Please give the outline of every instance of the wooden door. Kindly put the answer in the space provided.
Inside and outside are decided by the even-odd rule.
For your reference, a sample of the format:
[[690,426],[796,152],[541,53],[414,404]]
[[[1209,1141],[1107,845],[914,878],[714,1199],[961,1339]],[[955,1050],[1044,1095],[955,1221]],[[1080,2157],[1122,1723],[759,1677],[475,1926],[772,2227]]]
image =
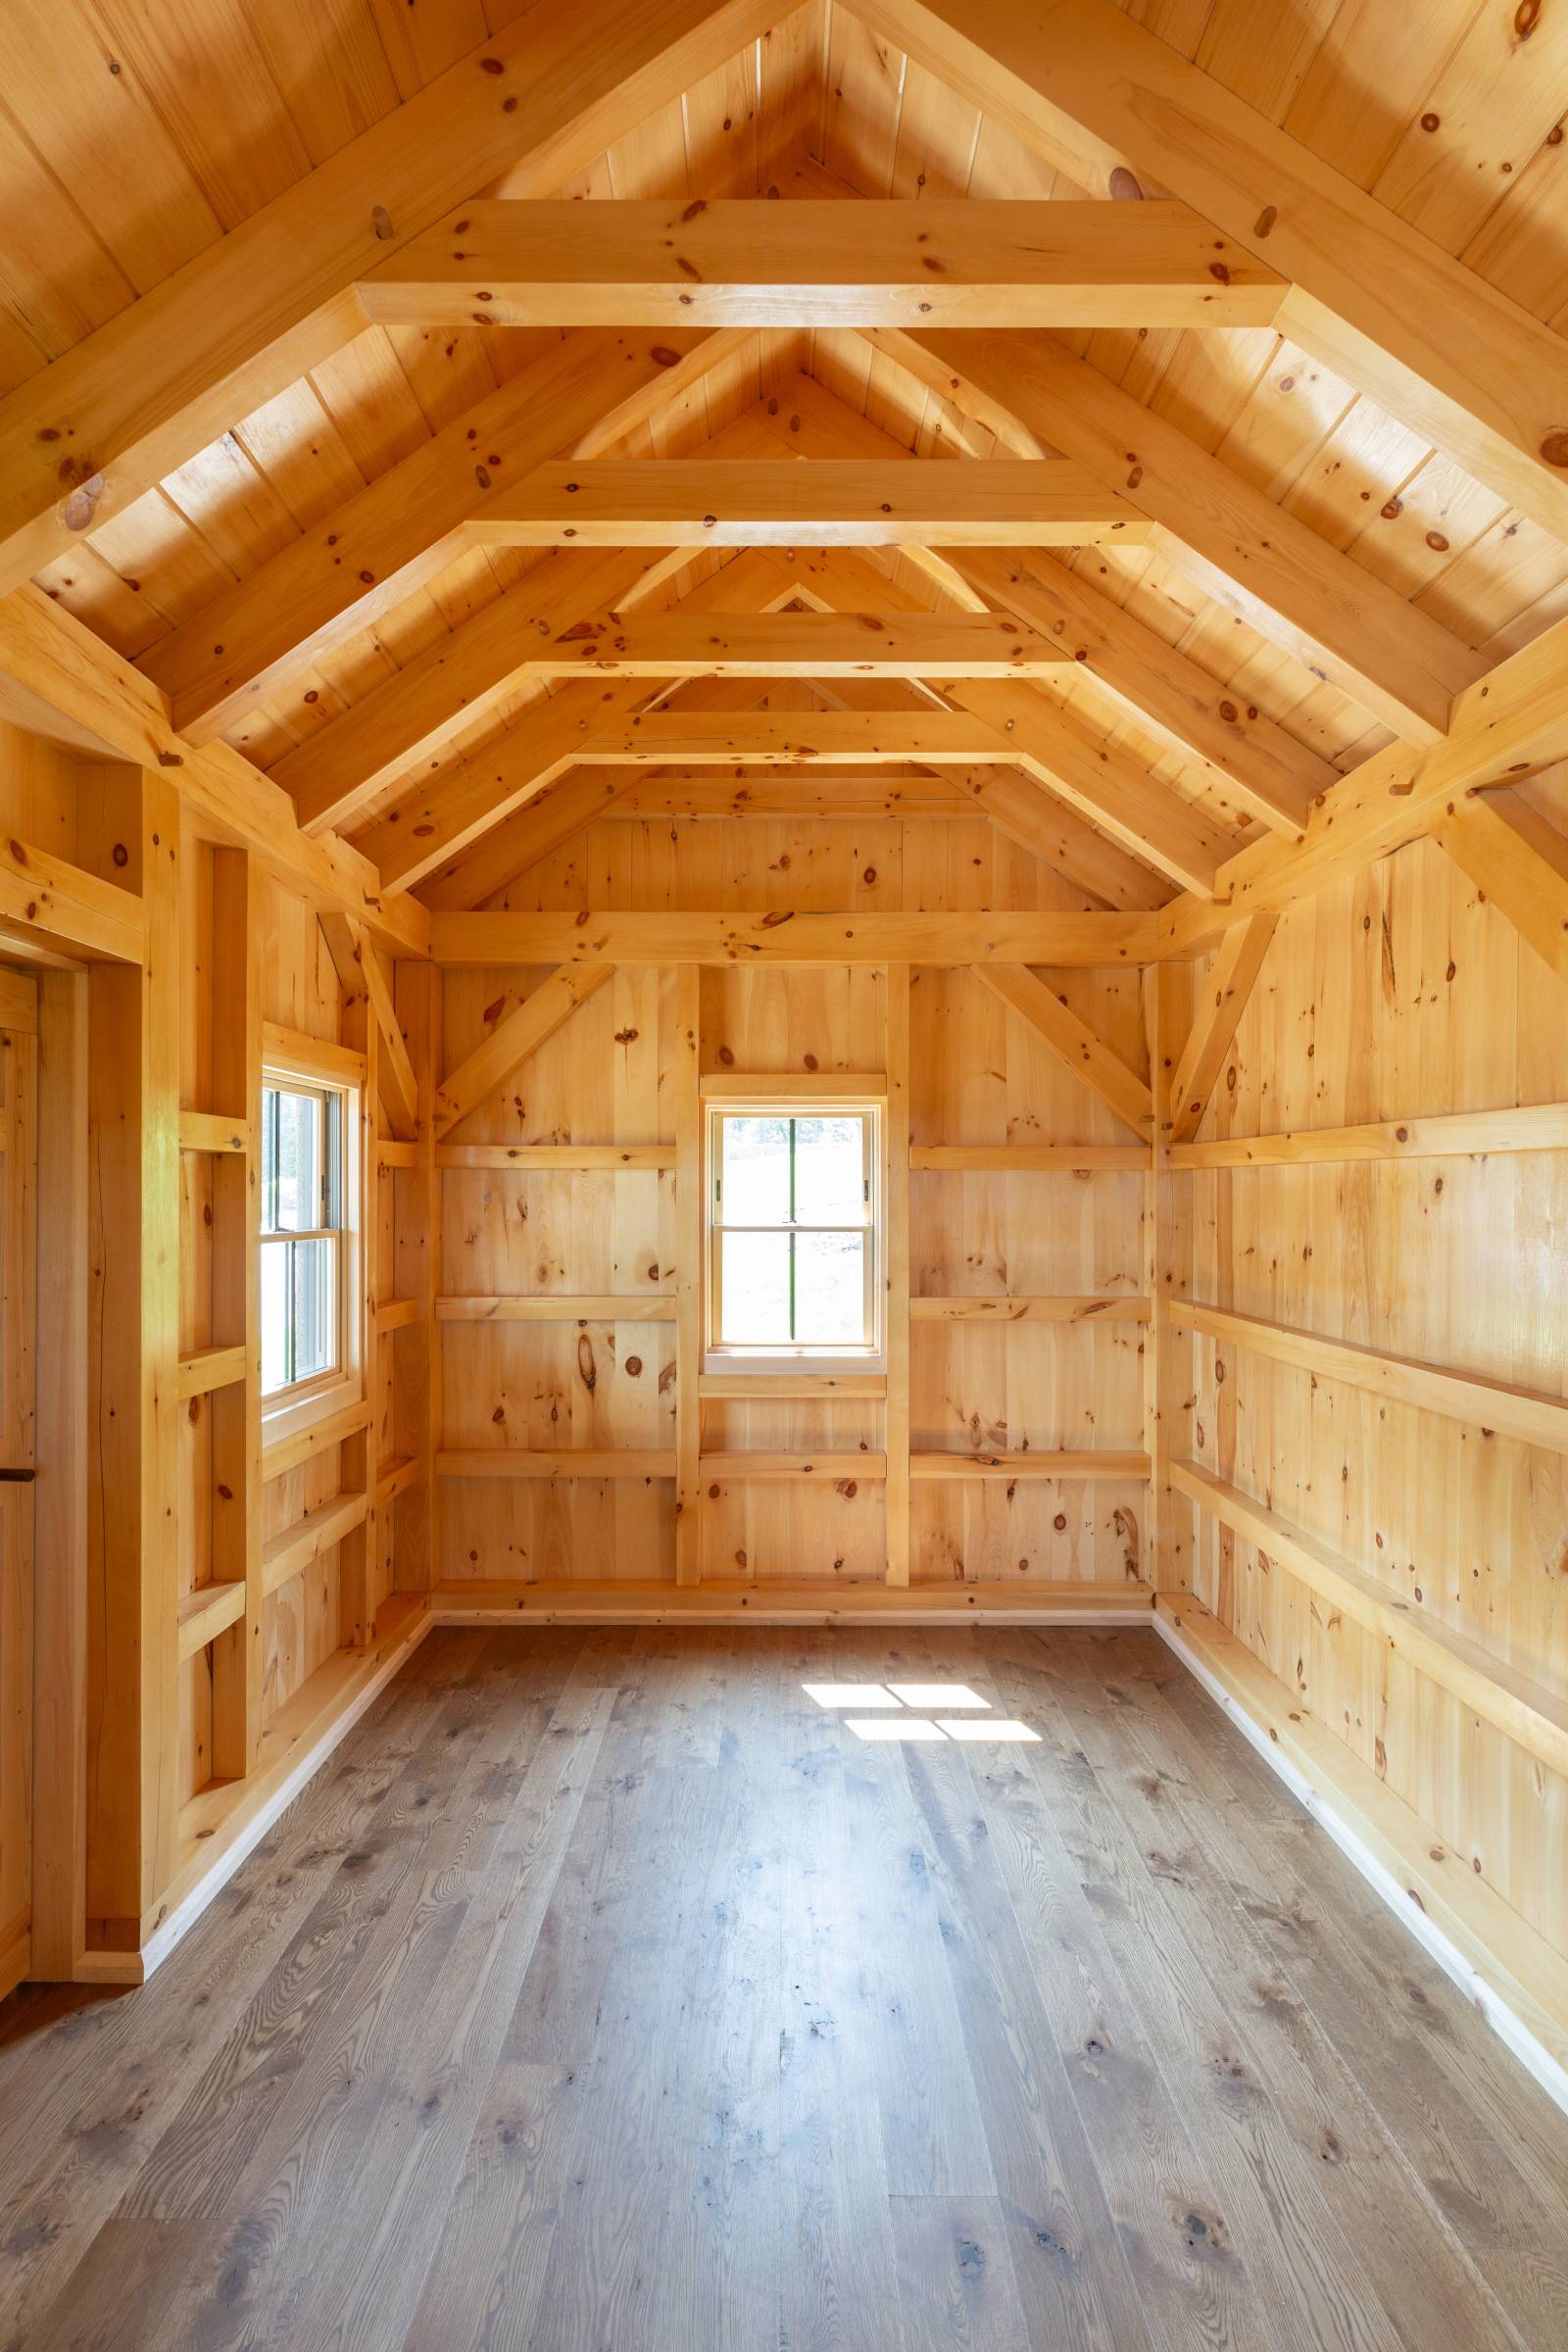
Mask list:
[[34,1550],[35,1298],[37,991],[32,978],[0,967],[0,1997],[28,1972],[30,1961],[32,1643]]

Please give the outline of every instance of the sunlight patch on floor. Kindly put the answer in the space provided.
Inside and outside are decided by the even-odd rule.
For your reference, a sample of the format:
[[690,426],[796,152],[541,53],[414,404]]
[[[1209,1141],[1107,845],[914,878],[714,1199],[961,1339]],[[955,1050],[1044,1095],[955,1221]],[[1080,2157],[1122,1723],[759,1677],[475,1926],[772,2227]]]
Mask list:
[[928,1719],[914,1716],[892,1717],[883,1715],[869,1718],[845,1718],[846,1728],[860,1740],[868,1741],[942,1741],[945,1736],[937,1724]]
[[864,1709],[897,1706],[901,1703],[881,1685],[845,1683],[841,1684],[803,1684],[802,1689],[822,1708],[856,1707]]
[[[868,1742],[940,1742],[944,1741],[1011,1743],[1038,1742],[1040,1735],[1020,1720],[998,1718],[990,1712],[990,1702],[966,1685],[951,1683],[878,1685],[812,1683],[801,1687],[822,1709],[878,1708],[887,1711],[873,1715],[844,1715],[845,1726],[856,1738]],[[956,1708],[976,1709],[975,1714],[953,1716],[935,1711]],[[932,1709],[930,1716],[906,1710]]]
[[910,1684],[890,1683],[886,1688],[906,1706],[933,1710],[965,1708],[988,1709],[991,1703],[966,1685],[952,1683]]

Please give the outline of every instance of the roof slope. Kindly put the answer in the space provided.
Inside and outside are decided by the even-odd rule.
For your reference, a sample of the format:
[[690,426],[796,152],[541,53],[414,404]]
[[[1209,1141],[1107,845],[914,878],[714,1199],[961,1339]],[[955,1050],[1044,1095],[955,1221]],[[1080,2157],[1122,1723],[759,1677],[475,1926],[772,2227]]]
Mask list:
[[[686,759],[583,763],[588,737],[646,711],[749,713],[755,750],[792,714],[825,721],[789,765],[803,776],[852,736],[830,713],[881,713],[890,745],[878,783],[935,810],[960,793],[1103,906],[1218,896],[1238,851],[1293,847],[1326,789],[1366,762],[1439,751],[1453,703],[1568,611],[1568,457],[1531,404],[1568,314],[1557,194],[1568,39],[1554,13],[1366,0],[1263,19],[1244,0],[1164,13],[1160,38],[1100,0],[992,13],[982,51],[958,0],[816,1],[783,18],[738,0],[659,0],[585,31],[564,7],[456,0],[394,11],[354,0],[309,16],[284,1],[5,0],[0,6],[1,445],[20,452],[12,565],[142,673],[192,746],[219,739],[284,787],[308,831],[346,836],[387,883],[445,908],[485,903],[590,813],[711,788]],[[483,197],[660,203],[672,238],[720,198],[779,199],[840,221],[858,203],[1043,204],[1118,255],[1191,222],[1232,261],[1208,266],[1216,285],[1260,287],[1256,318],[1199,324],[1187,297],[1117,298],[1115,323],[879,323],[866,303],[744,302],[666,328],[547,297],[547,323],[513,324],[416,281],[416,230]],[[1060,458],[1136,527],[1080,544],[821,546],[809,523],[781,547],[525,545],[498,503],[548,460],[851,461],[869,468],[906,459]],[[989,679],[912,664],[883,677],[572,673],[558,645],[612,614],[699,625],[766,612],[877,613],[889,623],[994,612],[1039,643],[1030,675]],[[1311,250],[1318,160],[1371,262],[1387,246],[1454,296],[1443,334],[1494,351],[1502,390],[1457,380],[1460,362],[1393,290],[1385,336],[1351,260]],[[1567,809],[1550,736],[1514,765],[1539,808]],[[190,346],[166,394],[141,375],[155,323]],[[929,751],[962,732],[972,757],[956,765]]]

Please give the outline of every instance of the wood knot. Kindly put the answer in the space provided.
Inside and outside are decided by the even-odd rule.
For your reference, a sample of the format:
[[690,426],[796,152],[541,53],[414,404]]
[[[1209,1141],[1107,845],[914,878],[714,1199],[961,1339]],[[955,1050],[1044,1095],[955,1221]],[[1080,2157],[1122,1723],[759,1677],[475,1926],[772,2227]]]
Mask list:
[[103,474],[94,471],[86,480],[80,480],[62,503],[61,514],[67,528],[74,532],[85,531],[91,524],[106,484]]

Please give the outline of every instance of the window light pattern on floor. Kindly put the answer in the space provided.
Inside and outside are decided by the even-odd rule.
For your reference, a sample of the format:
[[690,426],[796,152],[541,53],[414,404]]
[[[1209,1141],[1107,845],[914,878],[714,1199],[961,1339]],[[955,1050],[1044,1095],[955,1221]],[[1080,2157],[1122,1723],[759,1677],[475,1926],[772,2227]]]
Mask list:
[[[882,1713],[844,1713],[845,1729],[866,1742],[939,1742],[943,1741],[1013,1743],[1038,1742],[1040,1735],[1020,1720],[999,1718],[990,1713],[990,1702],[962,1684],[860,1684],[808,1683],[801,1687],[825,1711],[881,1709]],[[960,1715],[945,1712],[954,1708],[975,1711]],[[930,1709],[932,1713],[914,1713],[912,1709]]]

